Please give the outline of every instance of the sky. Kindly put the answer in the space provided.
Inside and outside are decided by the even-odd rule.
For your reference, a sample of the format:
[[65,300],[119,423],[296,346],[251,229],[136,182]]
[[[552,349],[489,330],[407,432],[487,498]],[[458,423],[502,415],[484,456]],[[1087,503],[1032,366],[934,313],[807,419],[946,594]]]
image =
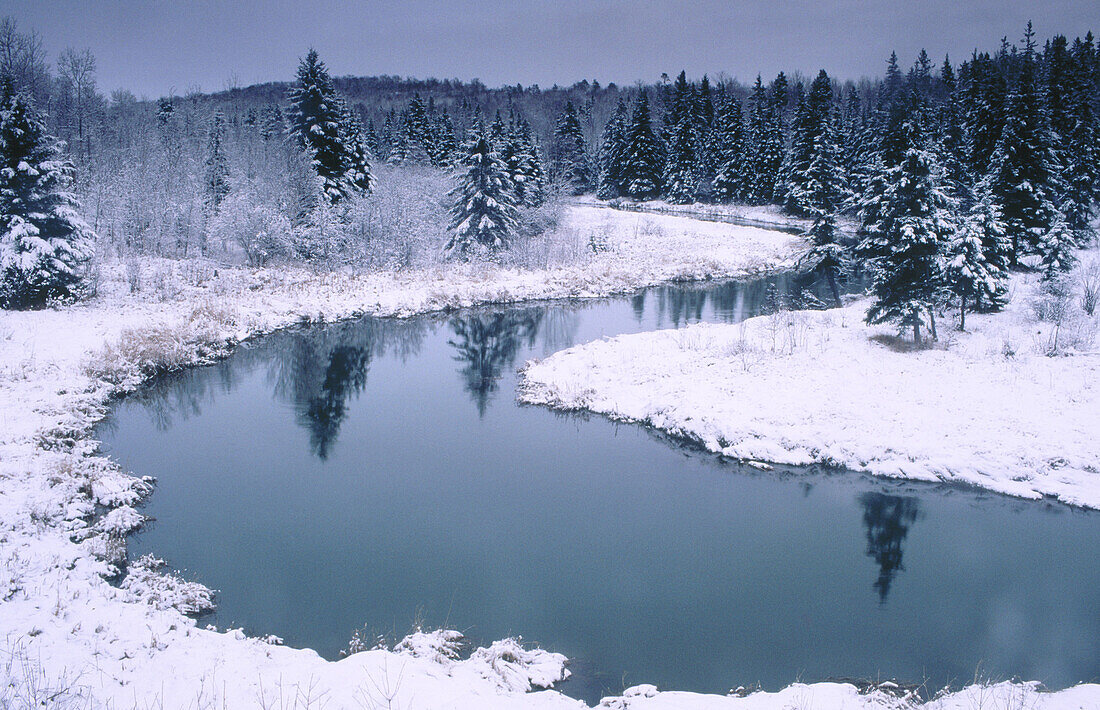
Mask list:
[[97,58],[99,88],[107,93],[121,87],[148,98],[199,88],[206,91],[293,78],[298,59],[313,45],[334,75],[377,75],[477,79],[492,87],[508,84],[568,85],[583,79],[626,84],[657,81],[662,72],[734,77],[750,83],[758,72],[769,78],[780,70],[813,76],[821,67],[840,80],[880,75],[891,50],[897,51],[903,67],[911,64],[920,48],[926,48],[937,65],[947,53],[957,62],[975,49],[995,50],[1003,36],[1018,40],[1030,18],[1041,40],[1059,32],[1072,38],[1100,28],[1100,8],[1095,0],[798,0],[556,0],[357,0],[320,0],[316,2],[191,0],[0,0],[0,15],[14,16],[21,30],[38,30],[52,61],[65,47],[90,48]]

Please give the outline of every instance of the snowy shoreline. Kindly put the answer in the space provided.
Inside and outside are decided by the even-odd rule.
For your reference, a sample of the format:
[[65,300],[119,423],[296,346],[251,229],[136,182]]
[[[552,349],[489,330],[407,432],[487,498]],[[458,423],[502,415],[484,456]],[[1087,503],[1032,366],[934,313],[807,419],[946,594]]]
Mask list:
[[[425,272],[394,274],[319,274],[301,270],[244,269],[152,260],[140,264],[153,286],[130,295],[123,265],[106,265],[98,298],[87,304],[49,311],[0,313],[0,561],[1,705],[36,705],[47,696],[54,707],[370,707],[398,703],[402,707],[584,707],[555,691],[528,693],[566,678],[565,657],[503,641],[459,659],[446,632],[415,634],[392,650],[363,651],[337,662],[324,661],[313,650],[282,647],[272,639],[249,639],[239,630],[205,630],[178,610],[203,601],[203,591],[173,576],[150,571],[116,587],[105,581],[125,555],[125,536],[142,524],[136,505],[151,491],[150,482],[129,475],[98,453],[90,435],[113,396],[136,388],[157,372],[196,365],[222,357],[238,342],[307,320],[332,321],[368,314],[402,316],[474,305],[551,298],[601,297],[673,280],[744,277],[790,267],[802,248],[799,240],[775,232],[664,216],[614,215],[581,206],[571,210],[571,229],[600,231],[609,248],[581,265],[535,272],[462,265]],[[819,705],[879,708],[910,707],[913,701],[883,689],[859,691],[849,684],[817,683],[742,698],[656,692],[642,685],[605,704],[611,707],[781,708],[813,698]],[[936,700],[936,707],[971,707],[975,697],[1027,698],[1043,707],[1078,707],[1100,696],[1100,686],[1083,686],[1053,694],[1041,693],[1033,683],[974,686]]]
[[892,327],[870,327],[862,322],[867,303],[862,300],[832,311],[783,311],[732,325],[698,325],[680,330],[635,334],[581,345],[526,365],[518,397],[525,403],[600,413],[618,420],[638,422],[684,438],[727,457],[764,464],[826,464],[886,477],[962,484],[1022,498],[1050,497],[1073,506],[1100,510],[1100,442],[1094,435],[1100,423],[1100,362],[1094,353],[1069,350],[1053,358],[1044,353],[1054,334],[1052,324],[1033,320],[1027,312],[1038,287],[1035,276],[1016,275],[1013,301],[1002,314],[969,316],[967,333],[959,333],[944,322],[938,347],[911,353]]

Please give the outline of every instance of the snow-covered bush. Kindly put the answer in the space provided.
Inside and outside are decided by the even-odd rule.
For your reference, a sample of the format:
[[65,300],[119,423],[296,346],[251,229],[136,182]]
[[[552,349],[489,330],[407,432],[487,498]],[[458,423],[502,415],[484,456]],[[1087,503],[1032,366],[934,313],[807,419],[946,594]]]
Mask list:
[[177,575],[167,571],[165,560],[147,554],[140,557],[129,565],[126,576],[120,584],[120,588],[130,593],[134,600],[148,604],[159,609],[175,609],[183,614],[198,615],[212,611],[215,607],[213,591],[201,584],[184,580]]
[[1081,292],[1081,306],[1087,315],[1093,316],[1100,302],[1100,257],[1094,256],[1082,265],[1077,274],[1078,282]]
[[286,215],[280,212],[272,201],[265,201],[258,192],[246,188],[232,191],[221,204],[218,214],[211,220],[210,229],[212,235],[223,242],[238,245],[243,251],[247,264],[254,266],[262,266],[272,260],[287,256],[291,243],[291,225]]

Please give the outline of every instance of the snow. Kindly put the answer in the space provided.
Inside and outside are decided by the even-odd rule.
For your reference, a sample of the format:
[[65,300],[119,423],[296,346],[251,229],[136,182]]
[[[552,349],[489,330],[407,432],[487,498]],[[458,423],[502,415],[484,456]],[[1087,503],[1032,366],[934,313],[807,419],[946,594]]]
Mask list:
[[[636,334],[581,345],[526,366],[520,399],[565,409],[585,409],[622,420],[640,422],[696,441],[711,451],[742,460],[800,465],[815,463],[845,467],[887,477],[960,483],[1026,498],[1050,496],[1075,506],[1100,507],[1100,359],[1097,352],[1068,350],[1056,357],[1046,356],[1055,328],[1036,320],[1031,310],[1039,286],[1034,276],[1018,276],[1013,281],[1014,298],[1003,314],[967,316],[968,333],[954,331],[950,322],[940,322],[941,342],[934,348],[910,353],[892,326],[865,326],[866,298],[833,311],[780,312],[734,325],[703,324],[680,330]],[[1078,345],[1095,342],[1096,316],[1076,326],[1085,333]]]
[[[581,708],[582,704],[546,687],[566,677],[565,658],[507,639],[463,653],[455,632],[414,632],[394,649],[365,650],[331,663],[310,650],[281,646],[276,638],[250,639],[240,630],[212,631],[184,614],[209,605],[211,591],[177,576],[151,555],[135,562],[116,587],[106,581],[125,571],[125,535],[143,522],[135,506],[154,489],[151,480],[131,476],[97,453],[89,434],[112,396],[141,385],[152,374],[219,358],[241,340],[303,321],[330,321],[368,313],[405,316],[432,310],[523,299],[603,296],[669,280],[744,275],[791,265],[804,247],[800,240],[775,232],[661,215],[638,215],[576,205],[562,226],[584,239],[597,231],[608,250],[560,267],[529,272],[481,264],[457,264],[427,271],[384,273],[316,273],[303,268],[242,269],[201,262],[144,261],[102,264],[97,298],[81,305],[31,312],[0,312],[0,707],[162,708]],[[819,684],[737,698],[645,691],[605,703],[613,707],[787,708],[811,696],[816,707],[898,708],[892,696],[876,691],[861,694],[851,685]],[[1100,697],[1100,685],[1043,695],[1017,683],[1008,692],[1032,693],[1037,708],[1077,708]],[[144,290],[130,294],[126,272],[140,268]]]

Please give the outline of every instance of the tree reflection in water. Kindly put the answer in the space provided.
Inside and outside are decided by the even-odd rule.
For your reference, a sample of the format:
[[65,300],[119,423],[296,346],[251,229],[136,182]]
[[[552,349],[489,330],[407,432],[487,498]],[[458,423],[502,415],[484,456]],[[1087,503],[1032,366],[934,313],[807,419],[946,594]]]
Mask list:
[[453,358],[464,365],[460,371],[464,381],[464,387],[473,397],[480,416],[484,416],[490,397],[497,389],[505,367],[513,365],[519,348],[523,345],[533,347],[545,312],[543,308],[515,309],[502,312],[475,313],[452,318],[450,322],[455,337],[447,342],[457,350]]
[[898,572],[904,569],[902,561],[902,545],[912,525],[919,516],[919,503],[916,498],[895,496],[869,491],[858,498],[863,509],[863,522],[866,532],[867,545],[866,554],[875,560],[879,567],[879,576],[872,586],[878,593],[882,604],[886,601],[892,583]]
[[276,395],[293,406],[298,423],[309,431],[311,451],[322,460],[327,460],[348,412],[349,401],[360,394],[366,386],[371,359],[390,349],[404,357],[417,352],[423,339],[424,324],[414,321],[393,321],[369,318],[357,322],[327,327],[323,329],[290,333],[275,351],[272,369]]

